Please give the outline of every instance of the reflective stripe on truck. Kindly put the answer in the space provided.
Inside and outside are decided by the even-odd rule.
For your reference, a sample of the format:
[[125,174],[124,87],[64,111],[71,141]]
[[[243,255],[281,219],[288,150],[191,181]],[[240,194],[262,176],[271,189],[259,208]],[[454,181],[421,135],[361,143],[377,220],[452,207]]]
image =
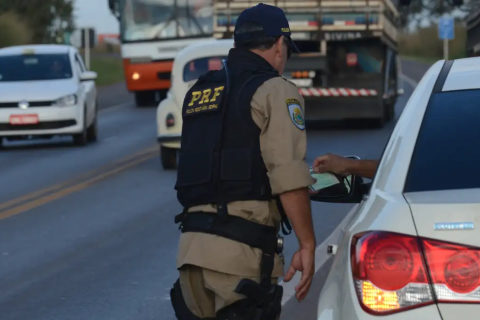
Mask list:
[[377,96],[378,94],[377,90],[367,89],[363,89],[341,88],[299,88],[299,93],[303,96],[308,96],[306,97],[315,96],[330,96],[334,97],[339,96]]

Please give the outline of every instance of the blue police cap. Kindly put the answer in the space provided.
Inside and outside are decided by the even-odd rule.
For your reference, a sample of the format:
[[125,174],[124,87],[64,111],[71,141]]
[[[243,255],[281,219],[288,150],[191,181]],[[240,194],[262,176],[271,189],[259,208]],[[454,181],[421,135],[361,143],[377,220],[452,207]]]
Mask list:
[[[260,3],[259,4],[243,11],[238,18],[236,22],[234,38],[234,42],[240,42],[262,37],[277,37],[284,36],[286,41],[294,52],[300,52],[291,38],[291,32],[288,21],[283,10],[277,7]],[[247,22],[252,22],[257,24],[263,28],[263,30],[259,31],[244,33],[237,33],[238,28]]]

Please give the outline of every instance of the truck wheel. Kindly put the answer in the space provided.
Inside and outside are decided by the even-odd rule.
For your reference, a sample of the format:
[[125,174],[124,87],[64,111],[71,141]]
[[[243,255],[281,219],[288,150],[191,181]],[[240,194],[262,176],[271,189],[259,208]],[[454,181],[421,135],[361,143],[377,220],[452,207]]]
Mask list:
[[142,92],[144,91],[139,91],[141,92],[135,92],[135,98],[136,106],[139,107],[146,107],[152,105],[153,105],[152,96],[150,92],[148,91]]
[[395,119],[395,104],[391,103],[390,103],[386,105],[385,117],[386,122],[390,122],[390,121]]
[[162,146],[160,146],[160,153],[161,163],[164,170],[176,169],[177,167],[177,149],[169,148]]
[[383,128],[388,120],[387,121],[388,106],[384,103],[382,101],[382,108],[383,110],[382,115],[380,118],[374,119],[373,123],[373,127],[379,129]]
[[0,137],[0,150],[4,149],[5,145],[4,147],[4,138],[2,137]]
[[157,91],[154,90],[150,91],[139,91],[135,92],[135,98],[136,106],[139,107],[154,107],[158,106],[159,103],[166,98],[168,91],[169,90],[159,90]]

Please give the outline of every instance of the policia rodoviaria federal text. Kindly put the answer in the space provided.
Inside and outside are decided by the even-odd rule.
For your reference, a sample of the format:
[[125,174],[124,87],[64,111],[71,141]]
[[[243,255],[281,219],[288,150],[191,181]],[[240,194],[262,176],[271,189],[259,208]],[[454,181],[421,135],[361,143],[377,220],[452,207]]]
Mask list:
[[296,86],[281,77],[287,60],[293,50],[299,52],[292,40],[288,22],[283,11],[276,7],[260,4],[243,12],[237,20],[235,30],[235,48],[231,49],[222,70],[209,72],[201,76],[185,97],[182,111],[183,123],[180,157],[176,187],[177,196],[184,209],[174,220],[180,224],[181,233],[177,263],[180,276],[170,293],[177,319],[262,320],[274,320],[280,317],[283,288],[278,285],[278,278],[283,276],[283,239],[277,235],[281,225],[284,235],[291,232],[290,219],[301,246],[294,256],[283,281],[289,281],[297,270],[302,271],[302,278],[297,288],[297,299],[302,300],[308,294],[314,271],[315,240],[312,224],[308,186],[314,183],[305,160],[306,136],[303,115],[304,102]]

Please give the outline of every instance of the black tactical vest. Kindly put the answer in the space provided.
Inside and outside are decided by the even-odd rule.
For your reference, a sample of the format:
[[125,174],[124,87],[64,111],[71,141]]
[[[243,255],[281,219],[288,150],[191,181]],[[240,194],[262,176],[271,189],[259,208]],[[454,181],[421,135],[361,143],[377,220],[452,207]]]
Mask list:
[[253,120],[251,114],[251,100],[258,88],[269,79],[280,76],[267,61],[250,51],[239,49],[232,49],[228,57],[227,68],[229,76],[227,80],[225,68],[218,71],[211,71],[199,78],[195,85],[189,90],[185,98],[182,111],[183,123],[180,155],[176,182],[177,198],[184,208],[198,205],[215,203],[224,204],[234,201],[257,200],[272,200],[272,193],[266,167],[261,155],[259,140],[260,130]]

